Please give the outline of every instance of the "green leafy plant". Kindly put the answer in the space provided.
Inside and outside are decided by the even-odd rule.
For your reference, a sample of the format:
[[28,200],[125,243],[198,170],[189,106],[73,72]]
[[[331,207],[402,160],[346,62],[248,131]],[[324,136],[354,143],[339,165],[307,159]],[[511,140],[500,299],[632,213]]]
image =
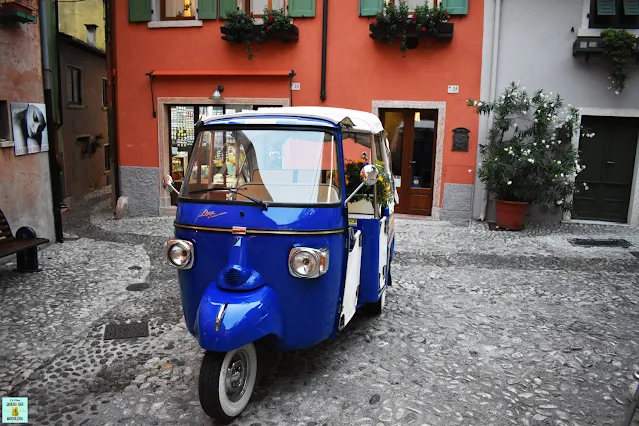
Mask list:
[[252,47],[252,42],[257,39],[254,36],[254,27],[255,27],[252,15],[241,10],[236,10],[227,13],[227,19],[223,27],[227,29],[226,35],[221,38],[232,43],[245,44],[246,46],[246,50],[249,54],[249,60],[253,58]]
[[417,6],[413,14],[409,14],[409,8],[405,0],[399,0],[399,6],[395,6],[393,2],[385,6],[375,17],[373,21],[369,26],[371,33],[371,37],[392,45],[397,38],[401,39],[400,50],[404,58],[411,37],[426,36],[433,37],[437,35],[437,25],[442,22],[447,22],[450,17],[450,12],[440,6],[429,7],[426,1],[423,6]]
[[[227,14],[227,20],[224,26],[225,34],[222,38],[227,41],[247,45],[246,50],[249,54],[248,60],[254,57],[252,46],[252,42],[257,42],[260,47],[270,35],[287,32],[293,27],[292,22],[292,18],[286,15],[284,9],[274,10],[266,8],[264,10],[263,24],[256,25],[252,14],[247,13],[243,11],[233,11]],[[260,48],[256,49],[259,53]]]
[[[583,137],[594,137],[580,123],[578,109],[570,105],[565,106],[560,96],[538,90],[530,98],[524,87],[520,87],[518,83],[512,82],[496,102],[477,101],[469,98],[467,105],[474,108],[478,114],[493,114],[494,121],[485,144],[480,144],[480,151],[483,160],[479,169],[479,178],[499,200],[535,203],[555,204],[565,211],[572,209],[571,196],[579,190],[579,186],[575,181],[576,175],[586,167],[579,164],[578,152],[571,143],[573,135],[580,130]],[[583,183],[583,188],[587,190],[587,185]]]
[[[356,202],[362,200],[373,202],[374,196],[373,187],[377,193],[378,201],[382,210],[388,207],[391,201],[393,196],[391,184],[391,178],[389,174],[385,172],[385,164],[381,161],[377,161],[376,166],[379,172],[379,176],[375,186],[361,188],[359,192],[352,198],[352,202]],[[361,183],[361,179],[360,174],[363,167],[369,163],[362,160],[347,161],[345,165],[345,173],[347,194],[352,194]]]
[[286,15],[284,9],[272,10],[265,8],[264,11],[264,18],[263,29],[266,33],[273,32],[284,32],[289,30],[292,26],[292,18]]
[[601,32],[603,38],[601,46],[606,49],[605,54],[610,56],[612,62],[610,79],[611,83],[610,89],[614,89],[617,96],[626,88],[627,75],[627,69],[631,62],[633,55],[636,51],[633,46],[639,42],[639,38],[625,30],[607,29]]

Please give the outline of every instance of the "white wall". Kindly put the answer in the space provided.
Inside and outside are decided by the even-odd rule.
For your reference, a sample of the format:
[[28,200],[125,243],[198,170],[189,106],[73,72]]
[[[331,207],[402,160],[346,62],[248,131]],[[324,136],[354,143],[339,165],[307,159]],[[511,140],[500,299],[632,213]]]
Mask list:
[[[531,93],[537,89],[560,94],[566,103],[592,111],[604,109],[612,115],[639,116],[639,68],[630,68],[627,86],[619,96],[609,89],[609,58],[603,55],[591,55],[588,63],[583,56],[572,56],[572,46],[579,32],[594,32],[582,30],[588,26],[585,12],[590,0],[501,0],[501,6],[496,81],[497,97],[511,81],[518,81]],[[482,99],[489,99],[491,67],[494,26],[496,0],[485,0],[484,57],[482,72]],[[483,186],[477,179],[473,217],[479,218],[482,207]],[[537,206],[533,206],[530,213],[533,220],[561,220],[561,214],[539,214]],[[479,135],[481,144],[485,139],[488,126],[488,118],[482,118]],[[487,219],[494,218],[494,206],[489,202]]]

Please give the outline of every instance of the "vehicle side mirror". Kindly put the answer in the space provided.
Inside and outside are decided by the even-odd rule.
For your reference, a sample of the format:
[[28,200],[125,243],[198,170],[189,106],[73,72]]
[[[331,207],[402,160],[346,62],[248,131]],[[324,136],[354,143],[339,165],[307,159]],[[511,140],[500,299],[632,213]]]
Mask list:
[[379,176],[379,172],[376,166],[370,164],[363,167],[361,171],[360,176],[363,182],[367,186],[371,186],[375,184]]
[[177,194],[179,194],[179,192],[173,185],[174,182],[172,177],[169,175],[165,175],[163,181],[163,187],[166,192],[171,193],[171,191],[173,191]]

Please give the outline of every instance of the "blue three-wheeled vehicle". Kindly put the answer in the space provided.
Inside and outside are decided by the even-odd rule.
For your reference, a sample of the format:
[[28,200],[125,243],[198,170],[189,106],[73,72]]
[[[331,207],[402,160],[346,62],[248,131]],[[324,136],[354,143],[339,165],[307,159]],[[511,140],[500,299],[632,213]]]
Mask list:
[[394,207],[398,200],[393,180],[388,141],[380,120],[374,114],[334,108],[292,107],[260,109],[256,111],[201,119],[196,126],[196,137],[188,167],[180,191],[175,190],[171,176],[164,177],[164,189],[179,193],[174,236],[164,244],[165,262],[177,269],[186,325],[205,351],[199,377],[199,399],[206,414],[220,421],[231,421],[246,408],[254,388],[263,345],[268,345],[267,352],[302,349],[335,337],[350,321],[358,308],[366,306],[379,314],[384,307],[387,287],[391,283],[390,266],[394,249]]

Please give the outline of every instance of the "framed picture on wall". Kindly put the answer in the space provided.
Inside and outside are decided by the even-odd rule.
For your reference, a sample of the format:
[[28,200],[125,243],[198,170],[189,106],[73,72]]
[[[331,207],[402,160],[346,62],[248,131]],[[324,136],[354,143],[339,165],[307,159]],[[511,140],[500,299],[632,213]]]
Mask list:
[[11,112],[13,127],[13,132],[16,156],[41,152],[45,152],[49,150],[48,132],[46,118],[46,106],[43,104],[14,102],[16,103],[11,103]]

